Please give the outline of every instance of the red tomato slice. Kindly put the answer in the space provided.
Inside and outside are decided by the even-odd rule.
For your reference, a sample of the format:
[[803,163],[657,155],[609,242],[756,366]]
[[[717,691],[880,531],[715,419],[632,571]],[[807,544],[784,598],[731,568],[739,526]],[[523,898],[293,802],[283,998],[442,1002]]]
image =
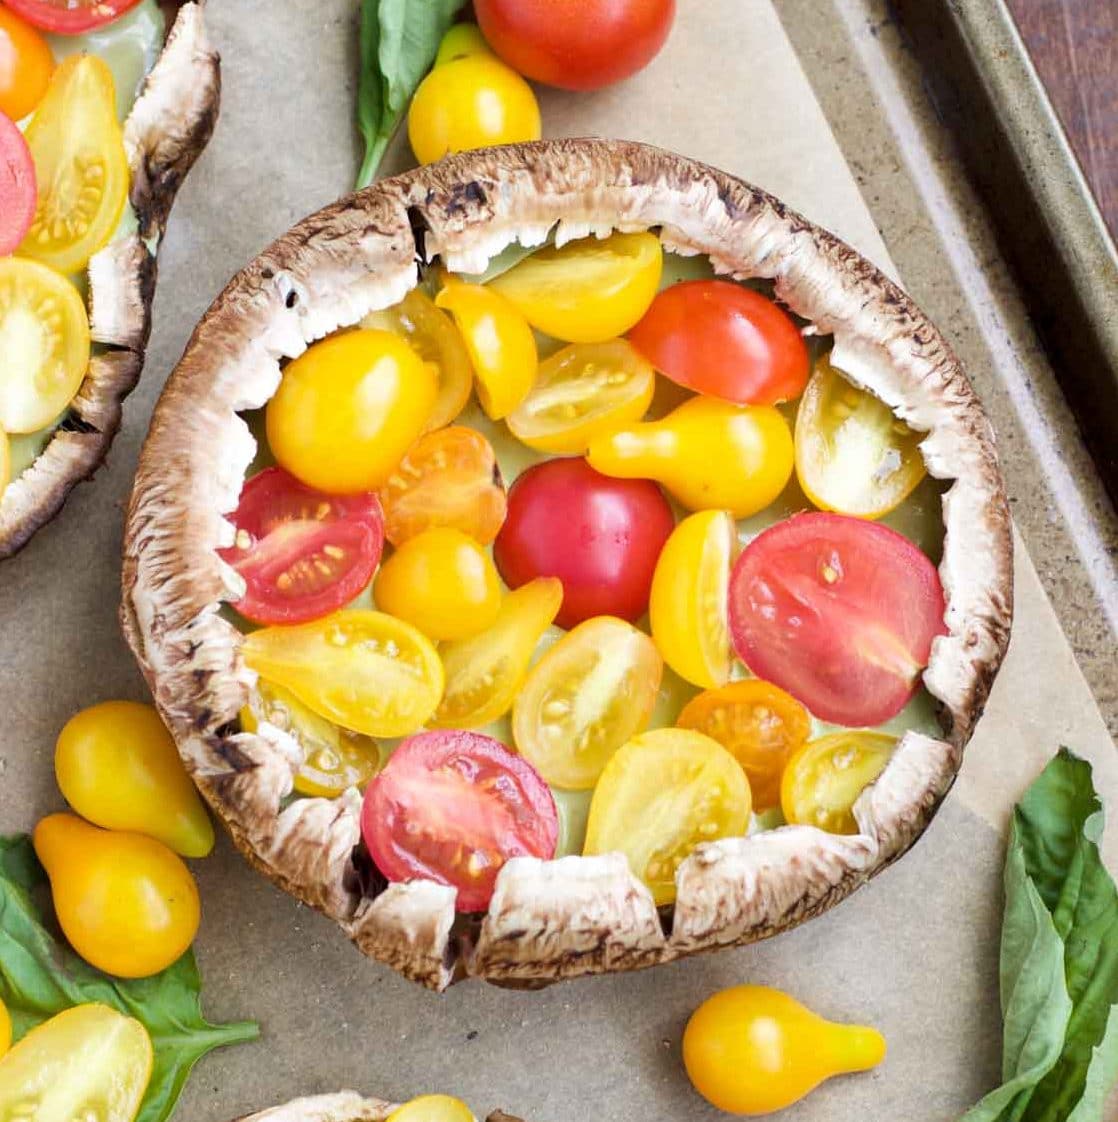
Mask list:
[[238,532],[234,546],[218,552],[246,580],[247,594],[233,605],[244,617],[262,624],[290,624],[306,622],[326,616],[354,598],[370,582],[383,550],[383,516],[378,498],[370,492],[336,497],[307,487],[281,468],[271,467],[246,481],[236,512],[230,517]]
[[5,114],[0,113],[0,257],[13,253],[23,240],[32,222],[36,208],[37,192],[34,162],[28,146],[20,130]]
[[140,0],[5,0],[5,5],[34,25],[46,31],[66,35],[77,35],[112,21],[137,4]]
[[794,399],[802,393],[810,373],[809,354],[799,329],[789,315],[765,295],[725,280],[698,280],[675,284],[659,292],[641,321],[629,333],[630,342],[664,375],[686,388],[741,404],[771,404]]
[[457,909],[464,912],[485,911],[490,901],[498,872],[507,860],[515,856],[554,857],[558,835],[558,816],[552,793],[533,766],[491,737],[458,729],[423,732],[406,740],[394,752],[384,770],[366,787],[362,815],[362,834],[374,863],[391,882],[425,879],[457,888]]
[[849,516],[826,513],[804,513],[767,528],[744,549],[733,570],[729,595],[729,619],[734,645],[741,659],[757,677],[776,683],[803,703],[817,718],[847,726],[875,726],[895,716],[916,692],[935,637],[944,633],[945,598],[938,574],[930,559],[909,540],[888,527]]

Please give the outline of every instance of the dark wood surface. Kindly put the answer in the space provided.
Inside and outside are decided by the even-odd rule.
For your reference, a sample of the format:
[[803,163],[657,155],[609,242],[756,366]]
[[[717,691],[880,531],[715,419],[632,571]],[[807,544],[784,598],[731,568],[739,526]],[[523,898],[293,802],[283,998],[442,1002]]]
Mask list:
[[1007,0],[1011,10],[1113,236],[1118,240],[1118,0]]

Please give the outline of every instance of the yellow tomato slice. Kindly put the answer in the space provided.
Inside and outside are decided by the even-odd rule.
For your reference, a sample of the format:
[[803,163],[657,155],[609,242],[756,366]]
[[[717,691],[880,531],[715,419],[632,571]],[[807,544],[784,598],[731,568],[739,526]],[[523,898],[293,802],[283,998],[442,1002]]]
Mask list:
[[462,334],[475,374],[479,400],[486,414],[495,421],[504,418],[516,408],[529,392],[536,378],[538,363],[536,342],[528,322],[512,302],[490,288],[449,279],[436,297],[436,305],[450,313]]
[[557,615],[563,599],[562,583],[556,578],[540,577],[510,592],[503,600],[499,614],[491,627],[476,637],[446,644],[439,649],[446,677],[445,693],[431,722],[436,727],[473,729],[483,727],[508,712],[528,672],[530,661],[540,640]]
[[589,237],[573,241],[560,248],[544,247],[489,283],[489,287],[503,294],[521,310],[533,327],[553,337],[570,342],[602,342],[622,335],[638,322],[650,306],[659,286],[664,255],[658,238],[650,232],[615,233],[604,239]]
[[468,353],[460,333],[449,316],[442,312],[422,290],[413,288],[401,302],[388,309],[371,313],[360,323],[362,328],[386,330],[404,338],[421,359],[434,365],[438,371],[438,389],[434,407],[424,426],[424,431],[440,429],[452,422],[467,404],[473,384],[473,373]]
[[475,1117],[469,1109],[461,1100],[447,1095],[433,1094],[418,1097],[395,1109],[388,1117],[387,1122],[475,1122]]
[[242,648],[246,664],[268,682],[284,687],[313,711],[343,727],[373,737],[399,737],[418,731],[434,713],[444,689],[443,667],[432,643],[410,624],[380,612],[350,609],[304,625],[263,628],[244,637]]
[[652,639],[632,625],[615,617],[601,616],[583,622],[562,638],[531,670],[512,708],[512,730],[517,749],[533,764],[548,783],[567,790],[593,787],[615,750],[648,724],[655,703],[664,665]]
[[294,778],[294,789],[301,794],[314,797],[335,798],[352,787],[362,789],[384,764],[379,744],[370,737],[341,728],[310,710],[287,690],[261,679],[250,696],[250,702],[241,712],[242,729],[255,733],[261,720],[291,734],[304,751],[303,762]]
[[897,744],[897,737],[865,730],[845,730],[818,738],[803,745],[786,764],[781,784],[781,804],[786,822],[815,826],[834,834],[857,834],[858,826],[853,811],[853,805],[864,789],[878,778],[888,763]]
[[698,732],[681,729],[656,729],[633,738],[614,754],[601,776],[592,798],[584,854],[624,853],[635,876],[645,882],[659,906],[675,900],[675,874],[685,858],[701,843],[746,833],[751,813],[750,786],[740,766],[720,744]]
[[75,273],[85,268],[91,256],[109,241],[119,222],[129,191],[129,171],[120,127],[116,114],[115,90],[112,72],[106,63],[94,55],[78,54],[63,61],[58,67],[25,135],[34,159],[39,199],[32,225],[18,253],[36,259],[62,273]]
[[42,264],[14,257],[0,258],[0,354],[3,358],[3,371],[0,380],[0,427],[8,433],[29,433],[45,427],[67,407],[79,389],[90,360],[90,334],[86,309],[76,288],[69,280]]
[[739,762],[749,778],[755,809],[760,812],[780,806],[780,785],[786,762],[810,735],[811,719],[803,705],[777,686],[757,679],[749,679],[706,690],[692,699],[683,709],[676,722],[677,726],[701,732],[723,745]]
[[695,513],[678,524],[660,554],[653,577],[649,607],[652,636],[665,660],[678,675],[698,686],[709,687],[723,685],[730,677],[731,655],[728,622],[728,589],[730,573],[737,547],[736,525],[730,512],[713,510]]
[[66,1122],[94,1118],[99,1122],[131,1122],[137,1115],[152,1072],[153,1048],[149,1035],[141,1023],[101,1004],[84,1004],[65,1010],[28,1033],[4,1058],[0,1066],[0,1119],[32,1119],[36,1122]]
[[876,519],[897,507],[922,480],[926,472],[919,445],[924,436],[910,428],[879,399],[851,384],[825,357],[820,358],[800,402],[795,425],[795,467],[801,488],[814,505],[825,510]]
[[592,439],[639,420],[650,406],[655,386],[655,370],[625,339],[615,339],[602,343],[569,345],[540,364],[536,382],[527,396],[508,418],[508,427],[521,442],[536,450],[564,454],[584,454]]

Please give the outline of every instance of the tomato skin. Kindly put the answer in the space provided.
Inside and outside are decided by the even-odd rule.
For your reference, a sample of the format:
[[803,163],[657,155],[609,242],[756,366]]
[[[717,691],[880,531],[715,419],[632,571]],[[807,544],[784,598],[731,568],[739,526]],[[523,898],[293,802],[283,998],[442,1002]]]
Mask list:
[[844,515],[811,512],[794,516],[763,531],[742,551],[731,576],[729,607],[731,633],[736,652],[754,674],[785,689],[818,718],[846,726],[876,726],[896,715],[916,692],[935,637],[944,634],[945,599],[939,576],[930,559],[906,538],[887,526]]
[[532,766],[492,737],[460,730],[422,732],[401,743],[382,772],[367,787],[362,813],[362,834],[375,864],[391,882],[424,878],[458,889],[457,910],[465,912],[483,911],[489,904],[499,870],[509,858],[527,855],[549,860],[554,854],[558,836],[558,816],[551,792]]
[[433,1094],[418,1097],[396,1108],[388,1117],[386,1122],[476,1122],[475,1116],[462,1100],[441,1094]]
[[64,5],[57,0],[5,0],[6,5],[28,22],[42,30],[61,35],[78,35],[110,22],[138,4],[141,0],[76,0],[66,0]]
[[644,68],[664,46],[675,16],[675,0],[475,0],[475,14],[487,41],[508,64],[525,76],[552,86],[574,90],[593,90],[622,80]]
[[510,488],[507,519],[494,543],[494,559],[504,582],[514,589],[539,576],[556,576],[563,582],[564,602],[556,622],[565,629],[598,615],[613,615],[632,622],[646,612],[656,561],[675,524],[671,508],[655,484],[645,479],[629,480],[611,479],[595,471],[583,459],[556,459],[531,467]]
[[8,116],[0,111],[0,256],[11,254],[21,244],[34,219],[37,199],[36,175],[32,154],[22,133]]
[[673,285],[659,292],[643,319],[629,333],[630,342],[666,377],[691,390],[740,404],[769,405],[796,398],[803,392],[810,372],[808,349],[796,324],[775,302],[755,291],[725,280],[694,280]]
[[44,95],[54,68],[53,55],[47,42],[35,28],[8,8],[0,7],[0,111],[15,121],[19,121],[33,111]]

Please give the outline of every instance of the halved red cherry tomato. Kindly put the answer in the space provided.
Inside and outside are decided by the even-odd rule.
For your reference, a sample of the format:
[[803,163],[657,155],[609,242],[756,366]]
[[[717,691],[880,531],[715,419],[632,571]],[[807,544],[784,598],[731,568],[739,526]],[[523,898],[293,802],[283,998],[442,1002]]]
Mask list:
[[380,502],[372,492],[334,497],[304,485],[280,467],[270,467],[246,482],[232,520],[236,528],[235,545],[218,552],[246,580],[246,595],[233,605],[244,617],[260,623],[300,623],[324,617],[353,599],[369,583],[380,559],[384,537]]
[[581,459],[557,459],[536,465],[522,474],[509,490],[507,519],[494,543],[494,559],[505,582],[514,589],[539,576],[558,576],[564,587],[563,606],[555,622],[566,629],[597,615],[612,615],[633,622],[647,610],[653,573],[660,553],[675,524],[670,506],[656,485],[646,479],[612,479],[597,472]]
[[37,192],[34,162],[29,148],[21,132],[5,114],[0,111],[0,256],[11,254],[21,244],[33,221],[37,202]]
[[399,745],[383,771],[367,787],[362,814],[362,834],[374,863],[391,882],[421,878],[456,887],[458,911],[482,911],[488,906],[498,873],[507,860],[518,855],[551,859],[558,840],[558,817],[553,796],[533,766],[491,737],[460,730],[422,732]]
[[929,558],[904,536],[885,526],[844,515],[807,512],[767,528],[744,549],[735,566],[730,581],[729,614],[732,638],[738,655],[757,676],[776,683],[797,698],[818,718],[848,726],[876,726],[897,714],[916,691],[935,637],[944,633],[945,598],[937,571]]
[[112,21],[137,4],[141,0],[5,0],[6,5],[34,25],[49,32],[65,35],[78,35]]
[[802,393],[809,376],[809,354],[799,329],[787,313],[765,295],[726,280],[698,280],[675,284],[659,292],[643,319],[629,332],[629,340],[665,376],[683,386],[708,395],[743,404],[771,404],[796,398]]

